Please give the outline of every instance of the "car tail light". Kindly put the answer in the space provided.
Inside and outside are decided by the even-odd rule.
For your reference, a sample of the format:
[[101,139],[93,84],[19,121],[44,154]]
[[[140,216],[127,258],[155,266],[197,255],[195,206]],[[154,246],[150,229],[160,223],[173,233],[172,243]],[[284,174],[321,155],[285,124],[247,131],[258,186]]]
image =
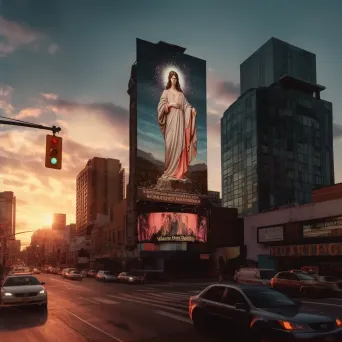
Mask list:
[[340,319],[336,319],[336,324],[338,328],[342,328],[342,321]]
[[189,300],[189,307],[191,307],[192,306],[193,298],[194,297],[190,297]]

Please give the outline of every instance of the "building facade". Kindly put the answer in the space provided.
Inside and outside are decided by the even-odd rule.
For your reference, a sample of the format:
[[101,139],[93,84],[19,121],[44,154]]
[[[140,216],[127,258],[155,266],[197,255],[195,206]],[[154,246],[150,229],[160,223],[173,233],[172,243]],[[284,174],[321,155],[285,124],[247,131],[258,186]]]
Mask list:
[[307,204],[300,206],[291,206],[263,213],[248,216],[244,218],[244,239],[246,247],[246,254],[247,259],[255,261],[262,268],[274,268],[280,270],[285,270],[304,267],[314,267],[319,268],[320,273],[328,275],[337,274],[342,275],[342,197],[337,199]]
[[53,218],[52,229],[55,230],[60,230],[64,231],[66,227],[66,214],[56,213],[54,215],[53,213]]
[[[0,192],[0,235],[7,236],[16,234],[16,198],[13,192],[9,191]],[[14,238],[14,236],[10,238]]]
[[240,215],[246,215],[259,212],[291,203],[303,204],[311,201],[311,191],[315,188],[334,184],[333,136],[332,103],[320,99],[320,93],[324,87],[287,76],[286,75],[270,86],[250,89],[242,95],[228,109],[221,120],[222,200],[224,207],[237,207]]
[[316,69],[316,55],[312,53],[287,43],[275,38],[271,38],[240,65],[240,84],[241,94],[243,94],[250,89],[262,87],[267,87],[278,81],[281,77],[285,75],[315,84],[317,82]]
[[110,211],[114,203],[121,201],[124,197],[125,191],[125,176],[124,171],[119,160],[102,158],[95,157],[89,161],[83,170],[77,175],[76,196],[76,229],[78,236],[87,235],[87,229],[96,219],[97,214],[101,214],[105,215],[110,214]]
[[220,196],[220,192],[214,191],[208,191],[208,199],[211,204],[212,205],[216,207],[221,207],[222,205],[222,201]]

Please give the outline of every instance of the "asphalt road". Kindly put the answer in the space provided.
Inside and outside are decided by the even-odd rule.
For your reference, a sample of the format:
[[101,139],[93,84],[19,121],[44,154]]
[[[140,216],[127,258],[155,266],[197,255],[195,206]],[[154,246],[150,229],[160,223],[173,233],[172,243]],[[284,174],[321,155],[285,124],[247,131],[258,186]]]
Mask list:
[[[33,342],[63,342],[72,341],[76,342],[91,341],[160,342],[192,341],[205,342],[212,342],[214,337],[199,335],[188,318],[188,298],[203,289],[208,284],[180,284],[131,285],[97,282],[92,279],[84,279],[80,281],[65,280],[60,275],[38,275],[39,280],[47,282],[45,286],[48,293],[49,305],[47,315],[36,309],[0,309],[0,341]],[[302,310],[318,312],[324,312],[337,317],[342,317],[342,299],[330,299],[326,300],[305,300]]]

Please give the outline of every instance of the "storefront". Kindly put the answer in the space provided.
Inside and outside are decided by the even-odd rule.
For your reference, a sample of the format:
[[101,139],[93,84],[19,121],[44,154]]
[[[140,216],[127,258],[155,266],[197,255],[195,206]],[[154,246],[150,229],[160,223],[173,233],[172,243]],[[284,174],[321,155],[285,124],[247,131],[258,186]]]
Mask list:
[[248,217],[244,221],[245,243],[247,247],[247,258],[258,261],[259,267],[272,267],[278,270],[298,269],[299,268],[314,269],[316,266],[321,274],[342,274],[342,199],[338,199],[329,201],[309,204],[301,206],[284,208]]

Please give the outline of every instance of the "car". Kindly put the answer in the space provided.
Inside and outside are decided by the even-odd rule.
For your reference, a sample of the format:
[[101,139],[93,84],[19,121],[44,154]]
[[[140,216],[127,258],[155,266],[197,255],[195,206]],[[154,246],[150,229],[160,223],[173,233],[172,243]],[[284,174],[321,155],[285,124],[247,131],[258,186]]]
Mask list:
[[241,284],[244,283],[250,283],[262,285],[269,285],[273,276],[276,274],[276,271],[272,269],[247,268],[240,268],[236,273],[235,277],[237,283]]
[[70,271],[69,271],[65,273],[65,277],[68,279],[75,280],[79,280],[80,282],[83,278],[81,272],[77,270],[72,270]]
[[88,271],[87,276],[87,277],[94,278],[95,278],[98,272],[97,270],[92,269]]
[[99,271],[96,276],[96,280],[106,282],[113,282],[118,281],[118,277],[116,275],[109,271]]
[[132,284],[137,284],[135,283],[141,284],[145,283],[145,276],[139,273],[129,272],[123,272],[118,275],[118,280],[121,282]]
[[40,274],[40,270],[36,268],[34,268],[32,272],[32,274]]
[[47,291],[43,286],[46,282],[40,282],[37,278],[32,275],[24,274],[16,274],[7,277],[3,283],[1,287],[1,303],[0,301],[2,307],[13,306],[38,305],[44,310],[47,310],[48,300]]
[[73,271],[77,271],[77,269],[75,268],[67,268],[62,271],[62,275],[64,278],[68,278],[68,277],[67,275],[71,273]]
[[306,273],[282,272],[278,272],[271,280],[270,286],[274,289],[288,294],[292,296],[329,296],[333,294],[331,287],[327,284],[320,282],[313,277]]
[[342,341],[342,318],[332,318],[320,313],[304,312],[301,308],[301,302],[296,302],[285,295],[268,287],[248,284],[236,285],[224,284],[212,284],[198,294],[189,299],[189,316],[196,328],[217,328],[221,332],[225,333],[227,337],[235,334],[243,341],[294,341],[298,340],[337,341]]

